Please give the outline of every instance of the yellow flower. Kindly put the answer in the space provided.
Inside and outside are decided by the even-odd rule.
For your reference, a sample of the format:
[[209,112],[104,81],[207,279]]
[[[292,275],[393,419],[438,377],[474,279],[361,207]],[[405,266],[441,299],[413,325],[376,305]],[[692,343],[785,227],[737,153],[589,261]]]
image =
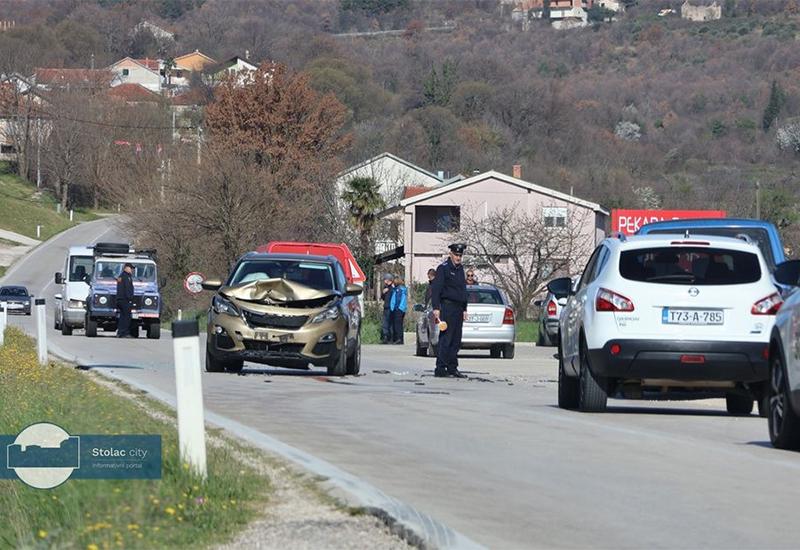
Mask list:
[[40,529],[37,534],[37,536],[41,539],[42,539],[46,538],[48,534],[47,531]]
[[119,493],[121,492],[121,489],[117,487],[113,489],[113,492],[118,494]]
[[169,515],[173,515],[176,513],[175,509],[171,507],[167,507],[165,510],[165,514],[166,513]]
[[158,505],[160,503],[159,499],[157,499],[153,498],[151,502],[153,503],[151,504]]
[[138,532],[137,534],[137,538],[142,539],[144,535],[142,533]]
[[236,505],[236,500],[232,499],[231,498],[230,502],[232,505]]
[[99,548],[96,544],[92,543],[88,545],[87,546],[86,550],[99,550]]
[[135,530],[139,529],[139,526],[137,524],[133,523],[132,524],[128,524],[127,527],[128,530]]

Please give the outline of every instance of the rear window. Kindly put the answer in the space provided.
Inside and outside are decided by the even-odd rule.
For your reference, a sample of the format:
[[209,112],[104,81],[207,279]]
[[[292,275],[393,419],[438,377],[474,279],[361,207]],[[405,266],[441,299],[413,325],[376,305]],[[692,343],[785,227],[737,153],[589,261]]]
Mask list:
[[746,252],[704,247],[655,247],[622,252],[620,259],[620,273],[623,278],[634,281],[684,285],[730,285],[752,283],[761,279],[761,271],[757,255]]
[[503,301],[499,291],[492,289],[488,289],[472,290],[468,289],[467,293],[468,303],[481,304],[491,304],[502,305]]
[[766,229],[761,228],[707,227],[686,228],[682,227],[679,229],[657,229],[648,231],[648,234],[667,234],[682,233],[687,230],[693,235],[706,235],[736,238],[740,235],[744,234],[751,238],[759,248],[768,266],[772,269],[775,267],[775,262],[772,252],[769,235]]

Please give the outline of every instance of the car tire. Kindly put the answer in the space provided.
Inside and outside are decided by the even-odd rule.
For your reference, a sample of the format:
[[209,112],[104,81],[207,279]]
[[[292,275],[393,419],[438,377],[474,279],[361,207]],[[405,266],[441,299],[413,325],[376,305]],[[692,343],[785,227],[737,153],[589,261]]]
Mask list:
[[87,337],[92,337],[92,338],[97,336],[97,322],[93,320],[87,316],[85,323],[85,333]]
[[571,377],[566,374],[564,366],[559,336],[558,354],[559,358],[558,385],[558,407],[564,409],[573,410],[577,408],[579,403],[579,380],[575,377]]
[[544,347],[551,347],[554,345],[550,337],[547,333],[545,328],[544,328],[543,324],[539,324],[539,336],[538,340],[537,345]]
[[327,376],[345,376],[347,372],[347,355],[346,344],[344,344],[341,351],[332,356],[331,361],[327,368]]
[[131,324],[130,329],[130,334],[132,338],[137,338],[138,340],[139,336],[140,328],[138,324]]
[[754,404],[752,396],[733,393],[728,393],[726,396],[726,407],[729,414],[740,416],[747,416],[751,414]]
[[438,346],[431,343],[430,338],[429,341],[427,349],[427,355],[430,357],[437,357],[438,350]]
[[580,374],[578,379],[579,385],[579,396],[578,409],[583,412],[605,412],[607,408],[607,380],[603,377],[597,376],[592,372],[587,347],[585,342],[582,338],[580,349]]
[[160,339],[161,330],[160,327],[160,322],[155,322],[147,325],[147,339]]
[[72,335],[73,330],[72,327],[66,324],[62,322],[61,324],[60,322],[60,330],[62,335],[64,336],[68,336]]
[[500,358],[502,353],[501,347],[498,345],[493,345],[490,349],[490,357],[493,358]]
[[54,330],[59,330],[61,329],[61,325],[58,322],[57,317],[54,316]]
[[502,354],[504,359],[513,359],[515,355],[515,346],[514,342],[509,344],[504,344],[502,347]]
[[224,367],[225,371],[230,373],[234,373],[239,374],[243,369],[244,360],[232,360],[225,362]]
[[428,355],[428,351],[427,346],[421,345],[420,339],[417,335],[416,350],[415,355],[421,357],[425,357]]
[[206,353],[206,357],[205,368],[206,372],[223,372],[226,370],[225,366],[225,362],[214,357],[211,353],[207,347]]
[[348,357],[347,362],[347,367],[346,371],[348,375],[352,375],[356,376],[360,373],[361,359],[361,338],[360,333],[357,336],[355,345],[350,357]]
[[767,390],[768,406],[768,424],[770,439],[775,448],[790,450],[800,450],[800,417],[792,407],[786,373],[781,357],[776,353],[770,363],[770,382]]

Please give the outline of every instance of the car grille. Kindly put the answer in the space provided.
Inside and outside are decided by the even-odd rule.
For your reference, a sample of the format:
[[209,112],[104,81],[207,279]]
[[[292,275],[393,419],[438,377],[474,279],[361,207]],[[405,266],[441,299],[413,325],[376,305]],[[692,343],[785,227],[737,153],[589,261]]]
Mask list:
[[268,314],[262,314],[244,310],[244,315],[245,319],[251,327],[268,328],[293,329],[297,329],[303,326],[308,321],[308,316],[299,316]]
[[243,343],[247,351],[264,351],[277,354],[296,355],[301,353],[304,347],[304,344],[292,343],[272,343],[258,340],[244,339]]

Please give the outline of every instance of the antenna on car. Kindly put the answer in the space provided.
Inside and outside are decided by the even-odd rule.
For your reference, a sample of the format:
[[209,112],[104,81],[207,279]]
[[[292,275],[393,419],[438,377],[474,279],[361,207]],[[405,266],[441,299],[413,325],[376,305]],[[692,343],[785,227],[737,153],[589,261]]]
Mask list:
[[613,237],[618,239],[622,242],[623,242],[627,241],[627,237],[625,234],[625,233],[619,231],[615,233],[614,233]]

